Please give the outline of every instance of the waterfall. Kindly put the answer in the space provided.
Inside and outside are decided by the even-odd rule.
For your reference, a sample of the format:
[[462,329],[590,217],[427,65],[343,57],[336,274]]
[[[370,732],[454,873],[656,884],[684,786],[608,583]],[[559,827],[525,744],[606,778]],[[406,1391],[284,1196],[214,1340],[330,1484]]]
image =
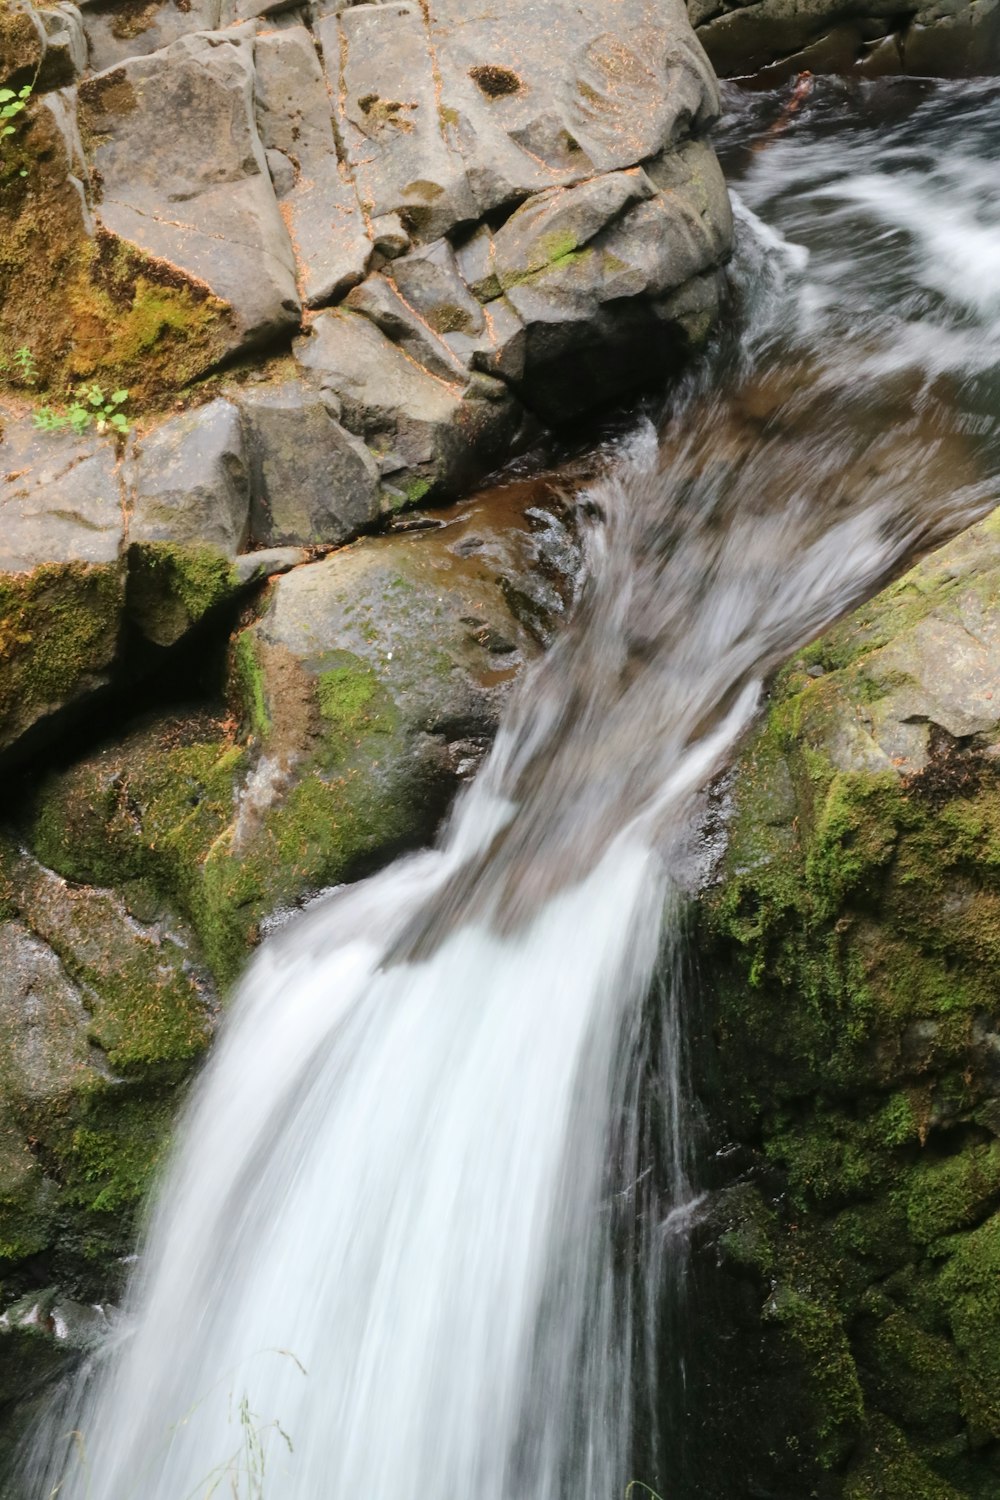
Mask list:
[[[668,960],[656,1055],[670,1154],[668,1181],[637,1224],[635,1183],[644,1169],[637,1103],[650,1063],[643,1003],[677,929],[678,886],[700,793],[753,718],[767,674],[939,527],[961,525],[985,499],[977,485],[926,495],[938,433],[916,426],[893,434],[892,465],[879,464],[871,431],[859,430],[844,348],[822,369],[814,347],[798,346],[800,380],[786,346],[805,257],[784,253],[775,232],[746,239],[735,280],[757,287],[754,337],[722,375],[721,355],[692,381],[660,439],[634,443],[588,494],[588,567],[573,620],[546,658],[518,685],[492,756],[458,804],[440,845],[324,899],[269,939],[251,966],[183,1122],[173,1163],[160,1189],[121,1333],[75,1395],[76,1438],[43,1444],[35,1493],[77,1500],[199,1500],[211,1494],[277,1500],[620,1500],[634,1474],[636,1350],[649,1354],[657,1285],[689,1200],[675,969]],[[779,420],[733,435],[731,394],[756,375],[779,330],[793,374]]]

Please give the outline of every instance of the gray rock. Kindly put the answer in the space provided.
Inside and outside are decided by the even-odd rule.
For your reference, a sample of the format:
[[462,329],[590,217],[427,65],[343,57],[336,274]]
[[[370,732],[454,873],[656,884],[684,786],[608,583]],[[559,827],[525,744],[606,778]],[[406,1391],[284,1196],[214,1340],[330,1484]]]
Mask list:
[[434,239],[459,223],[478,218],[462,155],[450,144],[442,128],[434,63],[421,7],[409,0],[395,5],[359,5],[316,22],[333,99],[338,101],[339,129],[364,210],[372,218],[399,212],[406,227]]
[[398,488],[399,503],[414,502],[441,490],[454,490],[509,452],[519,430],[520,414],[505,387],[484,377],[450,382],[429,373],[360,313],[340,309],[320,314],[312,323],[309,335],[296,343],[296,356],[341,403],[345,425],[361,434],[380,459],[383,474]]
[[269,154],[277,150],[292,167],[291,181],[284,169],[273,178],[296,257],[300,291],[307,306],[314,307],[333,300],[364,277],[373,249],[354,187],[338,161],[329,96],[312,37],[303,25],[260,36],[256,45],[256,106],[261,138]]
[[156,52],[191,32],[214,30],[220,23],[220,0],[149,0],[146,4],[124,6],[117,0],[84,0],[82,8],[84,29],[88,46],[90,67],[95,71],[104,70],[130,58]]
[[46,35],[46,52],[37,84],[49,88],[73,82],[87,67],[88,51],[81,12],[75,4],[58,3],[38,10]]
[[20,921],[0,922],[0,1077],[4,1104],[7,1108],[44,1101],[51,1106],[81,1087],[90,1073],[89,1016],[78,989],[69,980],[56,954]]
[[[833,630],[829,637],[838,656],[846,652],[854,659],[848,670],[825,674],[822,680],[832,709],[822,719],[821,747],[836,769],[912,775],[923,770],[932,758],[935,730],[993,753],[1000,726],[1000,514],[996,512],[928,557],[856,615]],[[859,675],[865,684],[863,702],[857,684]]]
[[80,106],[93,142],[92,161],[102,186],[97,215],[103,227],[202,282],[232,309],[232,349],[251,346],[297,325],[300,313],[292,248],[278,207],[254,117],[252,40],[243,30],[187,36],[151,56],[132,59],[87,81],[80,89]]
[[465,366],[445,340],[421,314],[417,308],[400,293],[395,278],[384,274],[370,277],[345,298],[345,306],[370,318],[386,335],[429,373],[446,381],[464,384],[467,378]]
[[6,419],[0,448],[0,573],[24,573],[42,565],[66,563],[103,564],[117,561],[124,536],[123,493],[114,443],[105,435],[38,432],[29,420]]
[[622,0],[611,19],[603,0],[548,0],[545,5],[494,6],[489,13],[471,14],[462,0],[437,0],[423,10],[414,4],[344,7],[317,23],[334,97],[340,101],[341,130],[363,199],[375,216],[397,211],[421,238],[431,239],[536,192],[634,164],[663,152],[691,129],[705,126],[718,108],[711,73],[676,0],[666,7],[651,0]]
[[211,547],[232,558],[243,548],[249,533],[250,491],[248,466],[239,411],[230,401],[216,399],[207,405],[167,420],[139,442],[132,466],[132,499],[128,530],[128,542],[160,542]]
[[252,483],[252,534],[257,546],[275,547],[290,544],[339,544],[357,535],[377,519],[380,509],[378,466],[366,445],[346,430],[332,415],[318,392],[302,383],[289,382],[245,389],[239,395],[248,430]]
[[245,584],[287,572],[310,561],[310,554],[307,549],[294,547],[275,547],[256,550],[244,554],[235,562],[235,572],[240,582]]

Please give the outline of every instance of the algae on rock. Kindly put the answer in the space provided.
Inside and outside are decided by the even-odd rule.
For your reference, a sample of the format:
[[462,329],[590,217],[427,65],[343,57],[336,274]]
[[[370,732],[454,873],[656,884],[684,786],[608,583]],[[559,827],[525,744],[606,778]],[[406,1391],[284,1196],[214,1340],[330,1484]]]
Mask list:
[[713,1105],[732,1135],[757,1147],[762,1191],[723,1196],[718,1241],[726,1264],[759,1277],[761,1307],[774,1332],[771,1357],[801,1361],[804,1458],[794,1483],[818,1486],[808,1492],[864,1500],[905,1494],[935,1500],[995,1495],[1000,1480],[1000,779],[1000,524],[997,513],[930,557],[803,653],[775,684],[767,717],[737,767],[729,848],[715,884],[702,901],[699,942],[711,975],[718,1089]]

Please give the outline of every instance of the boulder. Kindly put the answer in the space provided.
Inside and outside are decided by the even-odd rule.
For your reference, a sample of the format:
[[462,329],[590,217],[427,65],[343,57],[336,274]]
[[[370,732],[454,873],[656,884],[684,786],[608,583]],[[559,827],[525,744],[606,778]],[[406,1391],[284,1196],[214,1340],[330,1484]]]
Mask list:
[[263,548],[293,544],[341,544],[369,528],[380,518],[380,470],[369,448],[336,420],[320,392],[301,382],[289,381],[241,389],[239,399],[248,431],[251,471],[251,525],[254,542]]
[[[996,513],[929,557],[801,654],[777,681],[765,721],[740,758],[733,783],[728,852],[700,907],[698,958],[708,976],[711,1098],[719,1139],[747,1143],[731,1156],[741,1177],[714,1204],[705,1252],[730,1281],[730,1344],[745,1362],[734,1377],[760,1397],[741,1414],[726,1414],[709,1378],[702,1384],[714,1445],[736,1440],[754,1486],[785,1500],[807,1493],[850,1496],[909,1492],[954,1497],[988,1494],[996,1483],[992,1455],[1000,1433],[1000,1306],[995,1295],[1000,1273],[1000,942],[1000,513]],[[799,1372],[776,1417],[774,1380],[787,1368]],[[796,1457],[776,1463],[793,1433]]]
[[255,120],[252,34],[238,30],[187,35],[158,52],[126,61],[93,76],[80,87],[79,104],[91,146],[91,169],[101,185],[95,215],[106,230],[200,283],[229,308],[233,351],[263,343],[298,325],[301,305],[295,282],[295,264],[288,232],[279,210]]
[[396,505],[411,504],[440,493],[455,493],[474,478],[477,471],[500,463],[517,442],[521,427],[520,409],[503,384],[483,376],[473,378],[460,368],[450,380],[429,370],[383,333],[374,321],[351,309],[336,309],[319,314],[294,349],[299,362],[339,405],[345,426],[362,436],[376,455],[381,472],[394,495]]
[[81,9],[91,71],[99,72],[137,56],[150,54],[168,46],[190,32],[215,30],[220,23],[221,0],[140,0],[136,3],[122,4],[120,0],[83,0]]
[[580,559],[570,516],[557,488],[524,482],[494,491],[426,526],[394,536],[365,538],[327,557],[281,574],[275,567],[258,618],[235,634],[230,650],[229,691],[235,714],[224,720],[192,712],[158,715],[68,769],[48,775],[20,830],[45,863],[70,880],[100,884],[126,882],[153,891],[192,926],[220,983],[229,983],[242,968],[261,921],[277,907],[356,874],[431,835],[460,778],[477,765],[496,726],[502,700],[524,663],[534,658],[567,607]]

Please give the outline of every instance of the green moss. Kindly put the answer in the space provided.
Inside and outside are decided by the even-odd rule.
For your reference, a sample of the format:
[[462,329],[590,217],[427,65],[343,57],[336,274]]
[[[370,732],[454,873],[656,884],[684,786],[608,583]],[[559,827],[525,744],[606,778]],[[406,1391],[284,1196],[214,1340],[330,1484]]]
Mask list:
[[150,640],[159,645],[171,645],[211,609],[234,595],[239,587],[238,579],[228,558],[210,546],[155,542],[134,544],[129,548],[126,605],[129,616]]
[[841,1319],[836,1311],[786,1285],[775,1291],[765,1310],[766,1320],[779,1324],[803,1358],[816,1415],[816,1432],[820,1462],[828,1468],[841,1461],[854,1442],[860,1430],[864,1406],[858,1375]]
[[930,1469],[910,1448],[901,1432],[885,1418],[875,1418],[867,1424],[863,1451],[848,1477],[844,1489],[844,1500],[963,1500],[963,1495]]
[[126,1211],[132,1216],[145,1199],[169,1146],[174,1100],[124,1100],[109,1108],[110,1101],[102,1100],[93,1120],[72,1130],[63,1164],[69,1181],[69,1198],[87,1214],[120,1218]]
[[[876,1496],[987,1497],[1000,1484],[988,1444],[1000,1439],[1000,1262],[997,1258],[1000,1151],[995,1072],[989,1060],[1000,979],[1000,779],[995,762],[965,747],[939,750],[919,776],[860,770],[864,725],[877,720],[879,703],[904,685],[899,672],[882,672],[875,650],[928,615],[948,619],[960,571],[933,557],[806,651],[776,682],[767,716],[741,760],[730,844],[720,882],[702,906],[701,950],[712,963],[723,1111],[732,1137],[755,1140],[784,1187],[766,1239],[767,1277],[785,1298],[787,1287],[819,1307],[796,1338],[834,1389],[833,1413],[862,1419],[865,1435],[831,1493],[863,1500]],[[737,1224],[724,1243],[737,1262],[747,1236]],[[857,1373],[862,1407],[851,1406],[847,1355]],[[811,662],[825,667],[815,679],[802,669]]]
[[49,564],[26,574],[0,575],[0,738],[9,742],[44,713],[58,707],[78,693],[96,685],[115,657],[124,601],[124,582],[119,565]]
[[976,1225],[1000,1196],[1000,1141],[987,1144],[972,1144],[954,1156],[936,1161],[922,1161],[916,1164],[909,1176],[908,1217],[909,1232],[917,1244],[929,1247],[946,1235]]
[[[87,230],[64,141],[47,110],[31,108],[17,136],[19,159],[28,175],[0,178],[0,204],[5,230],[0,239],[0,300],[4,307],[4,346],[29,346],[39,370],[37,391],[61,398],[68,388],[89,377],[130,390],[132,412],[165,404],[181,386],[212,368],[232,347],[230,309],[178,270],[102,230],[94,239]],[[81,125],[87,130],[87,83],[80,89]]]
[[416,505],[427,496],[433,487],[433,481],[425,477],[421,477],[410,481],[403,487],[407,505]]
[[994,1214],[983,1226],[952,1241],[950,1258],[939,1276],[938,1286],[954,1342],[961,1356],[960,1375],[963,1410],[976,1441],[1000,1437],[1000,1231],[1000,1214]]
[[260,739],[266,739],[271,729],[271,719],[267,707],[264,676],[258,655],[256,641],[252,633],[245,630],[238,633],[233,644],[233,658],[235,686],[239,702],[248,722],[251,733]]

